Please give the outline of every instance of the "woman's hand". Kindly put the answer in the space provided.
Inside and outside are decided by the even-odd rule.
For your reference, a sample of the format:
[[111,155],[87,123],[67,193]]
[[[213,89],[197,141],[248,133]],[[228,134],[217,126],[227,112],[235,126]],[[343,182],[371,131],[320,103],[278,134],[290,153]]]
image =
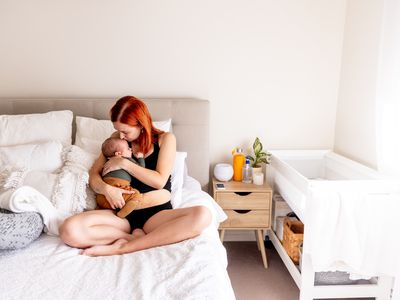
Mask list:
[[112,209],[121,208],[125,205],[125,201],[123,197],[123,194],[134,194],[135,192],[136,191],[131,191],[111,186],[112,185],[107,185],[105,191],[104,190],[104,195],[112,208]]
[[103,168],[102,175],[103,176],[108,173],[119,169],[124,169],[125,167],[125,163],[128,161],[124,158],[119,156],[115,156],[111,158],[104,164]]

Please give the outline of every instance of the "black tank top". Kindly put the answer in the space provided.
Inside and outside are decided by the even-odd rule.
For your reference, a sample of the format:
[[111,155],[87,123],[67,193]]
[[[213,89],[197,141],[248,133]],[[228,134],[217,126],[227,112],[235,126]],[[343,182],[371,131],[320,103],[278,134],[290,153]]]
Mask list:
[[[154,149],[152,154],[145,158],[145,168],[153,170],[157,170],[156,169],[157,164],[160,148],[157,141],[156,143],[152,144]],[[132,176],[131,182],[131,186],[134,188],[138,189],[141,193],[145,193],[151,191],[156,190],[156,188],[147,185],[136,178]],[[171,175],[170,175],[163,189],[165,189],[171,192]],[[132,156],[132,158],[136,161],[138,161],[136,157]]]

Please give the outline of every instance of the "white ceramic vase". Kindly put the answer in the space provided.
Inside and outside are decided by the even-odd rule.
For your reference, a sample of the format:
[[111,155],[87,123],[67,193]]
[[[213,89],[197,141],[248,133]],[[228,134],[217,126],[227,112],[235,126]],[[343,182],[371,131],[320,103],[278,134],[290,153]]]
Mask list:
[[254,184],[258,185],[262,185],[264,180],[263,172],[262,171],[262,167],[260,167],[254,168],[253,166],[252,171],[252,179]]
[[252,167],[252,175],[257,174],[264,173],[262,171],[262,167],[256,167],[258,168]]
[[214,176],[217,180],[222,181],[230,181],[233,175],[233,168],[231,164],[223,163],[218,163],[220,164],[216,164],[214,168]]

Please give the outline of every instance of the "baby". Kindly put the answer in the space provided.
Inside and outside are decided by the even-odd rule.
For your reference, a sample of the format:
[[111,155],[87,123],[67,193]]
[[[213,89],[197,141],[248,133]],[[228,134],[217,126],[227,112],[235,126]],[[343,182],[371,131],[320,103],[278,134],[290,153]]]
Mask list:
[[[127,190],[136,192],[133,194],[122,194],[125,201],[125,206],[118,211],[117,216],[124,218],[135,209],[136,205],[131,205],[135,202],[128,204],[129,202],[140,199],[142,196],[140,192],[130,186],[131,176],[128,172],[123,169],[119,169],[110,172],[104,175],[103,179],[107,184]],[[129,146],[127,141],[116,137],[110,137],[103,142],[102,147],[102,152],[105,157],[108,158],[115,156],[121,156],[145,168],[145,162],[143,157],[143,153],[136,153],[135,157],[139,158],[137,163],[132,157],[132,151]],[[105,196],[100,194],[96,194],[96,202],[100,208],[111,209],[111,207]]]

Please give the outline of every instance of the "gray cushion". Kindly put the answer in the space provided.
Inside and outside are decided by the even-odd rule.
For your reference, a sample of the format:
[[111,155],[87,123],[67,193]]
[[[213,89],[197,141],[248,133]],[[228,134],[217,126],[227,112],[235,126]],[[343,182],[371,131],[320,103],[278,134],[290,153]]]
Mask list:
[[25,247],[33,241],[39,237],[43,230],[44,226],[43,221],[41,217],[38,213],[33,212],[19,213],[14,213],[4,209],[0,209],[0,250],[11,250]]

